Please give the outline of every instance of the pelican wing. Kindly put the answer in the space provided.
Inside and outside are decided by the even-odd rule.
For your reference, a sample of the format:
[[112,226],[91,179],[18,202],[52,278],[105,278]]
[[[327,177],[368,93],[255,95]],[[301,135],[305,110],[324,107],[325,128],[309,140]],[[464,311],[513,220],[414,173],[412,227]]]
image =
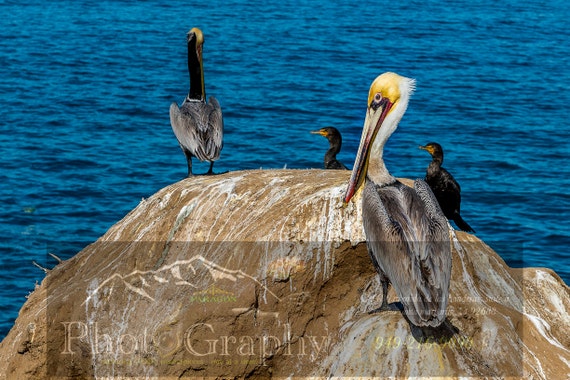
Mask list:
[[223,147],[223,120],[221,107],[216,98],[212,96],[208,99],[209,113],[208,123],[209,133],[209,137],[207,140],[206,149],[205,149],[209,157],[216,157],[212,160],[217,160]]
[[203,161],[214,161],[218,159],[222,148],[223,130],[223,123],[221,107],[215,98],[210,97],[208,104],[201,101],[185,101],[179,109],[176,103],[172,103],[170,109],[170,118],[173,131],[182,147],[189,151],[194,156]]
[[412,189],[398,182],[392,185],[379,187],[367,180],[363,194],[363,219],[370,252],[381,273],[389,278],[411,322],[419,326],[438,326],[445,318],[451,266],[451,258],[449,240],[447,236],[447,222],[427,184],[422,181]]

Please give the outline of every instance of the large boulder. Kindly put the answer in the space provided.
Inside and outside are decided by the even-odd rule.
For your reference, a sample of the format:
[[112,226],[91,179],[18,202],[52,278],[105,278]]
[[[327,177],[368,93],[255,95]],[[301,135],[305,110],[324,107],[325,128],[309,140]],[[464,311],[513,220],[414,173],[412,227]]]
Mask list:
[[[369,313],[380,305],[381,287],[367,252],[361,218],[360,199],[343,208],[342,197],[350,172],[315,170],[238,171],[216,176],[197,176],[168,186],[142,202],[98,240],[72,258],[56,266],[29,297],[8,336],[0,343],[0,378],[12,379],[57,377],[64,378],[240,377],[337,376],[475,376],[526,377],[546,379],[570,378],[570,291],[551,269],[512,269],[477,236],[450,230],[453,259],[450,299],[446,323],[438,329],[421,329],[409,324],[400,311]],[[398,300],[393,291],[389,291],[390,303]]]

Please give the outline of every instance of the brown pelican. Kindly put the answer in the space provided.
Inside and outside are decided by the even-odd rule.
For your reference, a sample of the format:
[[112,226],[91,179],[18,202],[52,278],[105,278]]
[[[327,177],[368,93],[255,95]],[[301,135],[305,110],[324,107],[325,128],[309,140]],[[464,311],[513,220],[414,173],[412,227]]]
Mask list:
[[324,165],[325,169],[343,169],[347,170],[348,168],[336,159],[336,155],[340,152],[342,143],[342,137],[340,133],[336,128],[332,127],[326,127],[315,131],[311,131],[312,134],[318,134],[327,138],[329,142],[329,148],[324,157]]
[[443,150],[440,144],[434,142],[430,142],[425,146],[419,146],[419,148],[427,151],[432,156],[432,160],[427,169],[425,180],[430,187],[436,198],[444,214],[448,219],[452,219],[461,230],[468,232],[475,232],[468,223],[464,221],[460,214],[461,192],[460,186],[454,178],[446,169],[441,166],[443,162],[444,155]]
[[410,96],[414,89],[415,81],[392,73],[385,73],[374,79],[369,91],[367,112],[360,144],[345,198],[347,204],[364,182],[362,197],[363,226],[367,237],[367,245],[373,263],[379,274],[383,289],[383,299],[380,311],[389,309],[387,298],[388,285],[392,284],[404,308],[405,316],[416,326],[439,326],[445,319],[451,270],[451,256],[448,223],[428,185],[422,180],[415,180],[413,189],[401,183],[388,172],[383,161],[383,149],[387,140],[394,131],[406,110]]
[[192,156],[196,157],[201,161],[210,161],[209,174],[213,174],[213,162],[218,159],[223,145],[223,123],[221,107],[217,100],[211,96],[206,104],[202,54],[204,39],[201,29],[193,28],[187,33],[188,61],[188,68],[190,80],[190,91],[179,109],[177,103],[172,103],[170,107],[170,120],[173,131],[186,157],[188,166],[188,177],[192,176]]

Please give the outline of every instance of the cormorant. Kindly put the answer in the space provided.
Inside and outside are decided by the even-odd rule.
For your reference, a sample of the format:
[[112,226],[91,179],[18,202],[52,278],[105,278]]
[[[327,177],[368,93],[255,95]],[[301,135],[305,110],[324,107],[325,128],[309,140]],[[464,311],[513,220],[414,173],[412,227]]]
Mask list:
[[369,90],[366,116],[359,148],[344,200],[347,204],[364,182],[362,197],[363,226],[371,259],[379,274],[383,289],[383,299],[380,310],[388,310],[387,295],[389,283],[393,285],[409,321],[414,325],[436,327],[444,322],[448,302],[451,271],[451,250],[448,223],[427,183],[420,179],[415,180],[413,188],[406,186],[389,173],[383,160],[384,145],[396,128],[407,108],[410,96],[415,86],[415,80],[389,72],[376,77]]
[[187,33],[188,61],[188,68],[190,80],[190,91],[179,109],[177,103],[172,103],[170,107],[170,119],[172,128],[187,160],[188,170],[188,177],[192,176],[192,157],[196,157],[201,161],[210,161],[210,166],[207,174],[213,174],[213,163],[219,158],[223,143],[223,121],[221,107],[217,100],[212,96],[206,101],[202,54],[204,39],[201,29],[193,28]]
[[444,155],[443,150],[439,143],[431,142],[424,146],[419,146],[419,148],[427,151],[432,156],[432,160],[427,169],[425,180],[433,192],[443,212],[447,218],[453,220],[460,229],[467,232],[476,232],[462,218],[460,214],[461,192],[460,186],[454,178],[446,169],[441,166],[443,162]]
[[342,143],[342,137],[340,133],[336,128],[332,127],[325,127],[315,131],[311,131],[312,134],[318,134],[322,136],[326,137],[329,142],[329,148],[324,157],[324,165],[325,169],[342,169],[349,170],[346,166],[336,159],[336,155],[340,152]]

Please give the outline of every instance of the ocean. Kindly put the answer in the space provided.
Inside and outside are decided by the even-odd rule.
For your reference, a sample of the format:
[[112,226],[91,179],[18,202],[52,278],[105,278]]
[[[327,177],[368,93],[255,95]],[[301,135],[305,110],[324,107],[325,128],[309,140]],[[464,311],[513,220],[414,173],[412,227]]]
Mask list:
[[[169,124],[169,103],[182,102],[188,90],[185,35],[192,26],[204,31],[204,66],[207,96],[214,95],[222,105],[225,124],[224,149],[213,170],[220,172],[246,169],[321,168],[327,140],[308,131],[333,125],[343,133],[343,147],[338,159],[351,168],[361,135],[369,86],[376,76],[388,70],[417,79],[417,87],[401,124],[385,147],[386,166],[397,177],[422,178],[431,157],[417,147],[436,140],[445,150],[445,166],[462,185],[462,215],[484,241],[496,250],[510,266],[551,267],[570,284],[569,246],[570,186],[568,103],[570,76],[569,31],[570,5],[564,0],[525,3],[518,1],[459,1],[452,4],[418,1],[391,3],[337,1],[289,1],[275,3],[243,0],[174,3],[157,1],[0,1],[0,140],[2,152],[0,163],[0,340],[7,334],[27,296],[46,275],[34,263],[50,269],[57,263],[48,253],[67,259],[95,240],[145,198],[186,176],[186,162]],[[195,172],[206,172],[209,166],[195,162]]]

